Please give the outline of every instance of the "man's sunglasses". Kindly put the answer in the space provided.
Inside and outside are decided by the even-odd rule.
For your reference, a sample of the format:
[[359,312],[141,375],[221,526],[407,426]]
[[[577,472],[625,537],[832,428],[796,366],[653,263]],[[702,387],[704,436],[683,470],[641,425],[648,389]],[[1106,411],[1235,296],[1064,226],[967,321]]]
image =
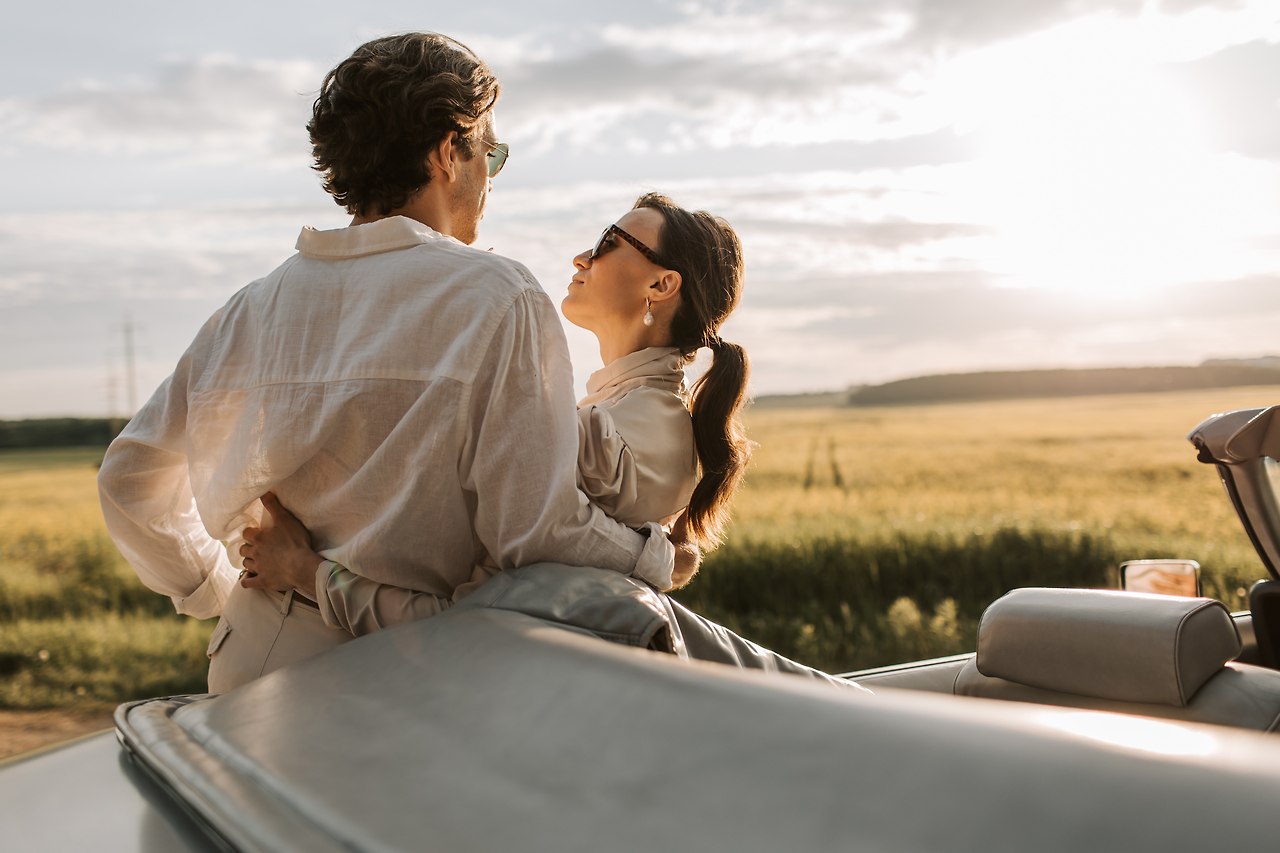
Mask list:
[[502,169],[509,156],[509,147],[507,143],[494,143],[480,138],[478,141],[492,149],[486,153],[487,163],[488,177],[493,178],[497,176]]
[[622,229],[614,223],[605,229],[591,251],[588,259],[593,260],[617,247],[617,243],[613,239],[614,235],[620,236],[653,263],[666,269],[669,265],[664,262],[656,252],[648,247],[639,240]]

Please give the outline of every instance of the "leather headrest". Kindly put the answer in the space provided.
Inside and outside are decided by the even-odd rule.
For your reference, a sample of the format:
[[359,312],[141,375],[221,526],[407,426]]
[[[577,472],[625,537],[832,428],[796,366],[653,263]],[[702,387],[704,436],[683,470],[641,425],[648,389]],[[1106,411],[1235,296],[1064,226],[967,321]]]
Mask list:
[[981,674],[1044,689],[1120,701],[1184,706],[1207,680],[1241,652],[1241,642],[1227,608],[1217,600],[1097,590],[1028,588],[1013,590],[989,606],[981,618],[975,663]]

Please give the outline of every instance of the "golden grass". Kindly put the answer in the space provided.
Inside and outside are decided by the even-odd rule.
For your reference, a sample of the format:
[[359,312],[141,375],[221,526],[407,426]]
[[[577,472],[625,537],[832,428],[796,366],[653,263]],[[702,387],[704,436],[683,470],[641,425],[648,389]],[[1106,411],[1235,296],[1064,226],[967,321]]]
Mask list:
[[53,539],[72,538],[96,531],[104,531],[96,488],[97,466],[102,456],[102,450],[77,448],[34,451],[0,451],[0,535],[6,545],[25,534],[34,534]]
[[759,445],[743,492],[735,507],[734,539],[795,541],[833,535],[861,538],[890,532],[963,534],[1009,528],[1083,532],[1115,542],[1127,558],[1174,556],[1200,560],[1208,573],[1260,568],[1211,466],[1199,463],[1185,434],[1212,412],[1260,406],[1280,398],[1280,386],[1173,393],[898,407],[755,411],[748,418],[749,435]]
[[[1175,393],[899,407],[751,410],[747,432],[758,445],[725,547],[710,556],[703,574],[681,597],[761,642],[814,665],[842,669],[970,648],[980,607],[1011,585],[1034,582],[1098,585],[1121,558],[1167,557],[1196,558],[1205,568],[1206,591],[1242,608],[1246,586],[1264,573],[1210,467],[1199,463],[1184,435],[1211,412],[1259,406],[1280,399],[1280,386]],[[176,617],[167,601],[144,590],[107,539],[95,493],[98,450],[0,452],[0,697],[0,707],[29,708],[121,701],[159,691],[202,689],[209,624]]]

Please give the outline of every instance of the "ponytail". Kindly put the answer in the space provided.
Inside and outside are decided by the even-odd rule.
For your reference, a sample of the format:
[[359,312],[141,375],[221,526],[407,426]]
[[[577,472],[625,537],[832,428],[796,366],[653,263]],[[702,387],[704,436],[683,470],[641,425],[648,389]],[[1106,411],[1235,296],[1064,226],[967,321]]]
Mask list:
[[702,475],[693,492],[686,512],[688,528],[695,543],[707,550],[720,544],[729,515],[729,504],[743,478],[750,455],[750,445],[745,437],[739,415],[745,400],[750,369],[747,355],[741,346],[713,337],[709,343],[714,357],[711,367],[693,386],[691,409],[695,445]]
[[680,298],[671,319],[671,343],[690,359],[701,346],[712,349],[713,365],[692,387],[690,408],[700,475],[681,523],[692,545],[708,550],[720,544],[729,516],[729,505],[744,476],[751,448],[745,437],[740,418],[749,376],[749,361],[742,347],[718,338],[718,329],[740,301],[744,261],[740,241],[729,223],[704,211],[687,211],[659,193],[647,193],[639,198],[634,207],[654,209],[664,217],[657,250],[664,264],[681,274]]

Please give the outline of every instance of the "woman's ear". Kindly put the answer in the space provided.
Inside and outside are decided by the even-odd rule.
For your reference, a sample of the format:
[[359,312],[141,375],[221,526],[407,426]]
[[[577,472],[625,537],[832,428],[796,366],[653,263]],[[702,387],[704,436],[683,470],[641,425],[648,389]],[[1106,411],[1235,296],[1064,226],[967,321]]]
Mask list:
[[673,270],[666,270],[659,279],[650,286],[647,295],[652,302],[660,302],[675,298],[679,295],[682,285],[681,274]]
[[461,155],[461,151],[457,144],[457,135],[456,131],[449,131],[435,147],[428,152],[427,161],[428,168],[433,179],[441,178],[443,182],[451,182],[457,178],[457,161]]

